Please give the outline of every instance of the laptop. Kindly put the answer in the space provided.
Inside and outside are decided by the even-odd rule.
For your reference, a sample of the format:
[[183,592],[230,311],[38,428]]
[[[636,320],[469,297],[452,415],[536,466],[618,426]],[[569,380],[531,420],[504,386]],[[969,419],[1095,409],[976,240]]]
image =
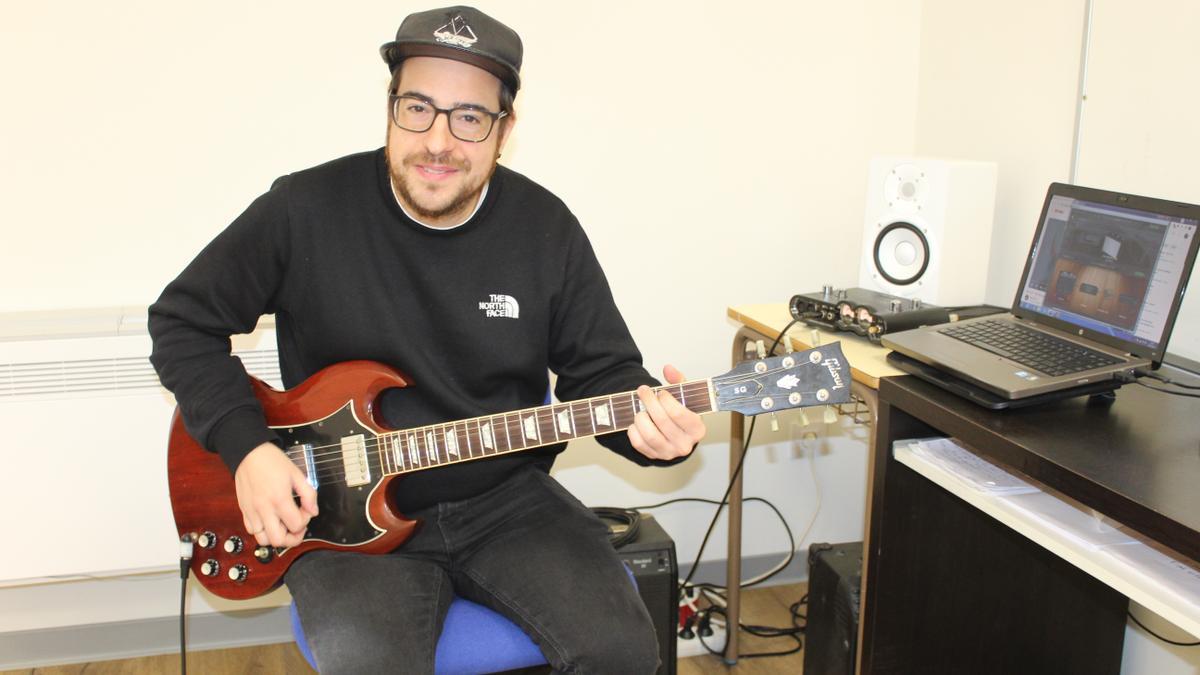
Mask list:
[[1053,182],[1049,189],[1010,312],[884,335],[881,343],[906,358],[971,384],[1006,400],[1021,399],[1070,390],[1092,390],[1106,382],[1118,387],[1122,377],[1139,368],[1159,367],[1197,254],[1200,206]]

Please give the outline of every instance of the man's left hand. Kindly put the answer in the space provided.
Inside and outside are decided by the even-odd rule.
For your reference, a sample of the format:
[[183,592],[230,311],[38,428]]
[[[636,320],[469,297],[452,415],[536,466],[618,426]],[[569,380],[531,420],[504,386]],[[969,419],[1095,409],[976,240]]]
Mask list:
[[[700,416],[687,408],[666,391],[660,390],[656,396],[650,387],[643,385],[636,390],[644,409],[635,416],[634,423],[628,430],[628,435],[635,449],[647,457],[658,460],[669,460],[688,455],[699,441],[706,435],[706,426]],[[662,372],[668,384],[677,384],[683,382],[685,378],[676,367],[667,364]]]

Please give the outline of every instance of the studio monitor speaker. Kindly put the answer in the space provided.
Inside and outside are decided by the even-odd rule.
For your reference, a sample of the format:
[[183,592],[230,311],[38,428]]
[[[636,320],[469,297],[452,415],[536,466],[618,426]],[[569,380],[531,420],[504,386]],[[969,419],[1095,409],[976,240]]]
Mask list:
[[997,169],[994,163],[986,162],[908,157],[877,157],[870,161],[859,287],[947,307],[984,303],[994,208]]

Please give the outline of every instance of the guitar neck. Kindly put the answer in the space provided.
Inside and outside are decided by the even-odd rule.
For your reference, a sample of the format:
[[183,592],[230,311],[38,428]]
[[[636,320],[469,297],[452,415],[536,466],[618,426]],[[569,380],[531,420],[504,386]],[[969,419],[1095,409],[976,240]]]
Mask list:
[[[390,476],[541,447],[570,440],[625,430],[632,426],[635,416],[644,408],[635,391],[609,395],[391,432],[379,435],[376,451],[384,472]],[[656,387],[654,392],[665,391],[698,415],[714,412],[712,380],[706,379]]]

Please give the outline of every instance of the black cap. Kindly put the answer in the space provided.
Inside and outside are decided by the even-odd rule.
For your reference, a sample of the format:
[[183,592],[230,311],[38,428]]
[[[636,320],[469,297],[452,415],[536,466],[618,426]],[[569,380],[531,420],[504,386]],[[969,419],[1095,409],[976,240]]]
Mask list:
[[521,40],[516,32],[475,8],[462,5],[410,14],[400,25],[394,41],[383,45],[380,49],[381,55],[392,71],[406,58],[416,56],[429,56],[456,60],[470,64],[490,72],[516,92],[520,84],[519,74],[523,51]]

